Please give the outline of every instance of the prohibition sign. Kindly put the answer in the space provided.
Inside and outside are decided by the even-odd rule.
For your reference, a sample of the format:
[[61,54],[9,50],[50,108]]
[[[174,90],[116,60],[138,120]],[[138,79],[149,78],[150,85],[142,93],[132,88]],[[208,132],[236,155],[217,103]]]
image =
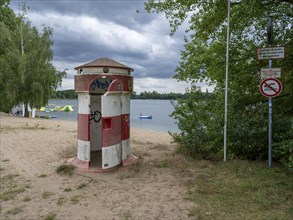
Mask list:
[[260,85],[260,92],[266,97],[274,97],[278,95],[279,95],[282,90],[282,86],[281,82],[277,79],[273,78],[268,78],[264,80],[263,80]]

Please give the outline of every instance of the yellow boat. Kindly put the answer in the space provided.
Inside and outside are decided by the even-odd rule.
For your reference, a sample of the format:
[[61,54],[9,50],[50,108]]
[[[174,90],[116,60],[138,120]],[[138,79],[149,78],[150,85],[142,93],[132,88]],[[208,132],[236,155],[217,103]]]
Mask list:
[[72,106],[70,105],[65,105],[62,110],[62,111],[69,112],[73,112],[74,110]]
[[60,110],[61,112],[63,108],[60,106],[55,106],[53,110],[56,111],[60,112]]
[[42,107],[38,110],[41,112],[45,112],[46,107],[45,109],[45,107]]

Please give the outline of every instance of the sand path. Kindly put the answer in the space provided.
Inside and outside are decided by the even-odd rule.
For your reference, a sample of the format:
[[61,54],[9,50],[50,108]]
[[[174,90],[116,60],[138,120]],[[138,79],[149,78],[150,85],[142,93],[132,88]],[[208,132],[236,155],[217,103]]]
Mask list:
[[147,131],[136,129],[131,130],[131,145],[133,153],[142,158],[136,165],[128,168],[121,168],[111,173],[83,173],[75,172],[73,176],[60,175],[56,174],[56,168],[65,162],[69,158],[74,157],[76,153],[76,123],[74,122],[40,119],[30,119],[14,117],[1,113],[0,117],[1,129],[1,155],[1,212],[0,219],[43,219],[51,215],[58,219],[188,219],[188,209],[194,205],[185,200],[186,187],[179,177],[177,172],[168,165],[170,159],[174,154],[174,147],[170,142],[170,137],[167,133]]

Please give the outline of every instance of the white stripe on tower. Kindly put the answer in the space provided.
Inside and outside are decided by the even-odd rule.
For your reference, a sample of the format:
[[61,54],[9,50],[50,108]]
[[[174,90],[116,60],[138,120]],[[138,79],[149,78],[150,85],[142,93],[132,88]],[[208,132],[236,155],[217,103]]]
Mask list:
[[123,94],[121,95],[122,111],[121,122],[121,126],[122,132],[121,130],[122,136],[122,160],[128,159],[127,158],[130,153],[130,94]]
[[89,128],[90,108],[90,95],[86,93],[81,93],[79,94],[78,95],[78,133],[77,138],[78,136],[78,141],[77,158],[82,161],[89,162],[90,160],[90,132]]
[[120,94],[110,94],[102,96],[102,155],[102,168],[105,169],[113,167],[121,163],[121,101]]

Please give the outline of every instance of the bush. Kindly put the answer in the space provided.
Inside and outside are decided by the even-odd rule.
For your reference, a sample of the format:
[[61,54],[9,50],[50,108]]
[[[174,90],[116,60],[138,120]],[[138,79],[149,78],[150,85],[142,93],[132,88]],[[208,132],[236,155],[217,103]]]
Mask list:
[[[198,90],[193,88],[189,93],[188,98],[183,100],[173,103],[175,110],[171,115],[177,122],[181,133],[170,133],[175,143],[178,143],[179,147],[178,151],[193,158],[212,159],[223,157],[223,129],[224,119],[223,102],[222,98],[217,91],[212,94],[203,93]],[[254,160],[262,159],[267,160],[268,156],[268,110],[266,102],[260,102],[249,104],[242,103],[238,100],[234,101],[231,98],[231,103],[228,108],[227,143],[227,157]],[[273,160],[280,162],[286,166],[289,170],[293,171],[293,139],[292,124],[286,115],[275,113],[273,120]]]

